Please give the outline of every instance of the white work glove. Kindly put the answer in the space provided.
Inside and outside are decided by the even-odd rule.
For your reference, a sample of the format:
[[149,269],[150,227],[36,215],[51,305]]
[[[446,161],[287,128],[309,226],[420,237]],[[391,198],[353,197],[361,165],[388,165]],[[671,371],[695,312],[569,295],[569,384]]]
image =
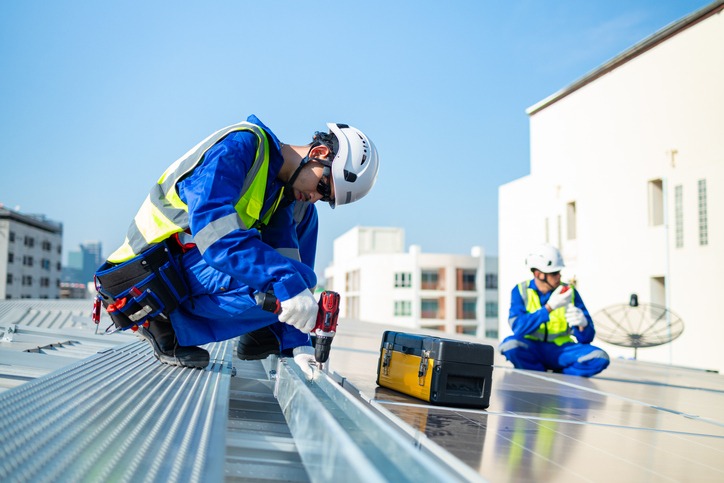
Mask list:
[[582,310],[576,307],[572,304],[569,304],[566,308],[565,316],[568,323],[570,327],[578,326],[581,331],[588,325],[588,321],[584,315]]
[[318,305],[316,301],[309,290],[305,290],[290,299],[281,302],[281,312],[279,316],[279,321],[292,325],[304,333],[308,333],[315,327],[318,309]]
[[295,362],[301,369],[307,377],[307,378],[311,380],[314,372],[312,365],[313,363],[316,368],[316,362],[314,354],[314,348],[310,346],[300,346],[293,349],[293,358]]
[[553,292],[550,297],[546,305],[548,305],[552,311],[565,306],[571,303],[571,299],[573,290],[569,288],[565,293],[561,293],[564,287],[563,285],[559,285]]

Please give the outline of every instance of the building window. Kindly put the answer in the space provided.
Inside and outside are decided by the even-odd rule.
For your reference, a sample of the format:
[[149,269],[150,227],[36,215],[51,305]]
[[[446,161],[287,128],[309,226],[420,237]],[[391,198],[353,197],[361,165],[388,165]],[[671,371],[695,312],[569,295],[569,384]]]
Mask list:
[[661,179],[656,179],[648,182],[649,217],[649,225],[654,226],[659,226],[663,224],[663,203],[664,199],[663,194],[663,183]]
[[350,292],[359,290],[359,270],[354,270],[346,273],[346,291]]
[[437,270],[421,270],[421,289],[426,290],[440,290],[444,289],[443,285],[441,282],[444,278],[444,269]]
[[24,245],[28,247],[34,247],[35,240],[33,237],[25,236],[24,239]]
[[412,274],[408,272],[396,272],[395,275],[395,288],[408,288],[412,286]]
[[665,277],[651,277],[650,282],[650,299],[652,304],[663,306],[666,306],[666,281]]
[[576,202],[568,202],[567,205],[567,211],[566,209],[567,217],[567,240],[575,240],[577,235],[576,232],[577,227],[576,224]]
[[477,317],[476,313],[477,305],[477,300],[474,298],[468,298],[458,297],[457,300],[457,311],[456,318],[459,320],[475,320]]
[[412,314],[411,305],[411,301],[401,301],[394,301],[394,316],[411,316]]
[[498,275],[495,273],[486,273],[485,278],[485,288],[488,289],[497,289],[498,287]]
[[498,316],[498,306],[497,302],[486,302],[485,307],[485,314],[486,318],[494,318]]
[[7,285],[11,285],[13,282],[13,275],[12,273],[8,273],[6,279],[6,281]]
[[477,332],[477,326],[475,325],[457,325],[456,328],[456,333],[460,334],[475,335]]
[[683,195],[683,189],[682,185],[677,185],[675,188],[675,246],[678,248],[682,248],[684,243],[683,242]]
[[14,242],[15,240],[15,232],[13,231],[9,231],[9,242]]
[[8,252],[8,264],[12,264],[14,261],[14,256],[13,252]]
[[706,180],[702,179],[698,181],[698,202],[699,224],[699,243],[702,247],[708,245],[708,228],[707,205],[707,199]]
[[438,299],[421,299],[421,319],[435,319],[439,318],[438,316],[440,307]]
[[472,269],[457,269],[457,290],[464,291],[476,291],[476,275],[477,271]]
[[42,243],[42,250],[45,251],[51,251],[52,247],[51,243],[49,241],[45,240]]

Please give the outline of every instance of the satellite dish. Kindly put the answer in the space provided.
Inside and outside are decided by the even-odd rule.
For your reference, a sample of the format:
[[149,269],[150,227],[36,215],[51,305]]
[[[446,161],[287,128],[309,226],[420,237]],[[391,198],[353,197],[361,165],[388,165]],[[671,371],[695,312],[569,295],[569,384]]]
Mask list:
[[629,304],[619,304],[606,307],[593,316],[595,322],[596,336],[605,342],[618,346],[634,348],[634,359],[636,359],[638,348],[652,347],[661,345],[671,342],[681,335],[684,329],[683,320],[677,315],[663,306],[654,304],[639,304],[637,295],[632,293]]

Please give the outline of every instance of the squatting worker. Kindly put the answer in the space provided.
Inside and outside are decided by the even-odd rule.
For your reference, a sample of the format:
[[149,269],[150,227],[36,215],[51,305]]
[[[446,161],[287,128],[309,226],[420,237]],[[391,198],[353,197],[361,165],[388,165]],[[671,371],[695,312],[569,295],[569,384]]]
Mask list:
[[[317,233],[316,201],[328,202],[332,208],[359,200],[369,192],[377,178],[379,159],[374,143],[360,130],[344,124],[327,123],[329,132],[316,132],[310,145],[285,145],[253,114],[247,121],[227,127],[209,136],[168,168],[154,186],[132,222],[124,244],[112,254],[96,274],[100,297],[118,328],[131,328],[151,344],[157,358],[166,364],[203,368],[209,363],[209,352],[197,346],[242,335],[237,351],[241,359],[258,359],[274,353],[291,356],[304,368],[314,357],[308,333],[315,325],[318,305],[311,291],[317,283],[313,267]],[[280,302],[282,311],[278,316],[257,307],[254,293],[272,291]]]
[[543,371],[561,372],[567,374],[589,377],[599,373],[609,365],[609,357],[605,351],[590,344],[595,336],[594,324],[577,289],[561,283],[561,271],[564,265],[560,252],[550,244],[543,244],[532,251],[526,258],[526,264],[533,274],[533,279],[522,282],[512,289],[509,322],[514,334],[504,339],[500,346],[501,352],[516,368]]

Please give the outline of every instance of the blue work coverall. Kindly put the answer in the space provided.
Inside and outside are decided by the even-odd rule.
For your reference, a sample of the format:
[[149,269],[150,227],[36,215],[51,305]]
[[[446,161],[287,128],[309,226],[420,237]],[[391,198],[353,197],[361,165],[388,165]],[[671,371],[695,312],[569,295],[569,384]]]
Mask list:
[[593,321],[578,291],[576,289],[573,304],[582,311],[589,324],[581,331],[577,326],[572,328],[572,334],[578,342],[568,342],[559,346],[553,342],[547,342],[525,338],[526,335],[535,333],[541,324],[549,321],[549,314],[545,306],[553,291],[544,294],[538,290],[532,279],[528,286],[537,292],[542,307],[535,312],[529,313],[518,286],[514,287],[511,294],[511,305],[509,313],[509,321],[514,334],[506,338],[500,345],[501,352],[516,368],[540,371],[550,371],[589,377],[602,371],[609,365],[609,357],[603,350],[590,344],[596,335]]
[[[295,203],[283,199],[267,225],[260,229],[234,229],[209,246],[202,255],[195,246],[182,255],[180,263],[190,290],[190,298],[170,315],[180,345],[189,346],[224,340],[268,326],[280,341],[280,351],[287,351],[302,345],[310,345],[309,336],[290,325],[279,322],[275,314],[263,311],[256,304],[253,293],[273,290],[279,300],[286,300],[316,285],[316,276],[313,269],[317,235],[317,214],[314,205],[309,205],[298,223],[293,218]],[[211,222],[235,213],[235,206],[247,175],[255,159],[258,139],[252,132],[241,131],[230,134],[209,149],[200,165],[186,178],[178,183],[178,194],[188,207],[191,233],[198,233]],[[253,114],[246,120],[264,129],[269,138],[269,163],[263,213],[276,202],[285,183],[276,178],[283,163],[279,139]],[[295,254],[307,263],[285,256]]]

